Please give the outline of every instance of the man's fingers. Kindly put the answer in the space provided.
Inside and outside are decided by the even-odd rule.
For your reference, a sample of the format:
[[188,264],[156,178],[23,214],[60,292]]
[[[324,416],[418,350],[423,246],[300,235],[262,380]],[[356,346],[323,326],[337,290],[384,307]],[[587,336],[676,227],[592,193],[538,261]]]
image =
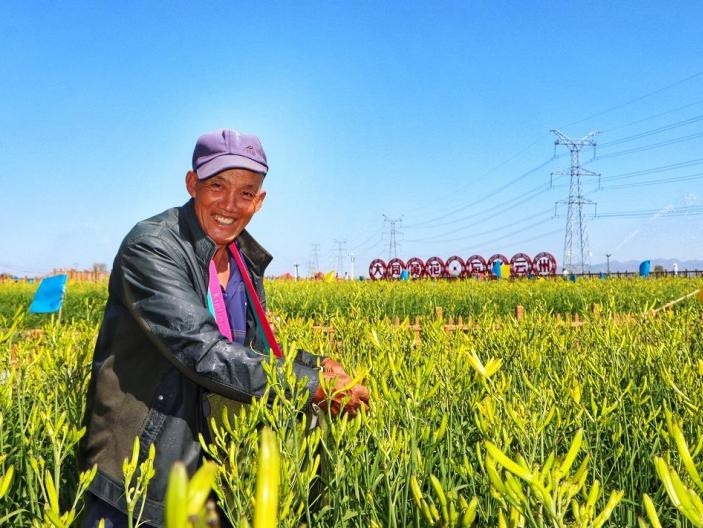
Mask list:
[[351,379],[346,373],[342,372],[332,372],[322,371],[325,378],[332,386],[334,391],[338,391],[343,389],[343,388],[350,383]]
[[368,390],[362,385],[356,385],[349,392],[345,401],[344,399],[344,410],[352,417],[356,415],[361,406],[368,406],[369,397]]
[[328,358],[323,362],[322,367],[324,374],[329,374],[346,375],[346,374],[341,364],[334,360]]
[[356,397],[361,401],[365,403],[368,403],[369,399],[369,394],[368,390],[365,386],[361,385],[357,385],[352,389]]
[[343,411],[352,417],[356,415],[360,406],[363,405],[368,406],[369,398],[369,393],[367,388],[361,384],[351,385],[355,381],[347,374],[339,363],[331,359],[327,358],[322,365],[322,376],[326,380],[328,388],[328,394],[324,395],[327,401],[324,407],[331,416],[336,416]]

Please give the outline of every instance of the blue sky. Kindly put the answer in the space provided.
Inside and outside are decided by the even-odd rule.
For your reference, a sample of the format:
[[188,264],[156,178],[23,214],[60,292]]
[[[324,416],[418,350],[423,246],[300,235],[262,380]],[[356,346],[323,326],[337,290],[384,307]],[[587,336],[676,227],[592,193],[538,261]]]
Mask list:
[[553,128],[576,140],[598,129],[596,159],[589,148],[581,152],[583,167],[602,176],[583,178],[585,197],[598,205],[585,208],[592,262],[653,258],[703,259],[703,102],[703,6],[698,2],[416,2],[229,2],[3,2],[0,6],[0,109],[2,172],[0,272],[34,275],[59,267],[87,268],[98,262],[110,265],[121,240],[135,222],[187,200],[184,179],[197,135],[223,126],[258,134],[270,161],[266,202],[249,229],[275,256],[269,272],[309,271],[316,246],[319,270],[337,267],[338,247],[344,247],[343,271],[351,271],[348,253],[355,254],[355,275],[365,273],[372,258],[389,256],[390,226],[383,218],[398,219],[398,257],[458,256],[551,252],[562,262],[567,209],[554,204],[569,197],[568,176],[549,175],[569,169],[569,151],[560,145],[555,150]]

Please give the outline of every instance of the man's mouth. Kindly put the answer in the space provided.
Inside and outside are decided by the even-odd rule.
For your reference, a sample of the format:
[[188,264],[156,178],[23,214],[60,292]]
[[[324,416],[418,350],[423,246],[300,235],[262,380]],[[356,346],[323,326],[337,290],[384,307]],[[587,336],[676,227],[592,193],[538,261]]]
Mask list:
[[224,225],[230,225],[234,223],[235,219],[230,217],[226,217],[218,215],[213,215],[214,220],[219,224]]

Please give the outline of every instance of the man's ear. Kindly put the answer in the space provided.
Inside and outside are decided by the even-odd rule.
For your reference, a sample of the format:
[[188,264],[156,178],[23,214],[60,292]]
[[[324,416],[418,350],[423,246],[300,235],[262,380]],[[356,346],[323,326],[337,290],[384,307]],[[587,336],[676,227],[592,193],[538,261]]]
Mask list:
[[195,171],[189,170],[186,175],[186,180],[185,178],[186,186],[187,190],[191,198],[195,198],[196,190],[196,186],[198,179],[197,175]]

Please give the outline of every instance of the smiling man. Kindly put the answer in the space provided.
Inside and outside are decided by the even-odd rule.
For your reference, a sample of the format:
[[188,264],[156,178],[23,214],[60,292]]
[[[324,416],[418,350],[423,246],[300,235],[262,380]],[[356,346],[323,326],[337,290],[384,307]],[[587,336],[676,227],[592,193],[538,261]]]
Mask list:
[[[105,313],[95,348],[84,423],[87,431],[80,448],[82,468],[99,467],[91,486],[83,526],[93,528],[104,517],[107,528],[127,526],[122,463],[130,456],[135,436],[140,439],[140,461],[146,457],[150,443],[156,447],[155,478],[150,482],[142,519],[148,526],[163,527],[163,503],[168,474],[174,462],[183,461],[191,475],[203,461],[198,435],[210,436],[207,425],[208,397],[214,395],[245,403],[265,393],[267,379],[262,364],[277,346],[265,318],[264,271],[272,258],[244,228],[261,208],[266,195],[262,187],[269,165],[258,137],[224,129],[201,135],[195,146],[191,169],[186,176],[186,187],[191,199],[185,204],[138,223],[125,238],[114,261]],[[350,386],[350,379],[338,362],[299,350],[293,366],[297,378],[306,380],[311,404],[315,403],[333,415],[343,411],[353,415],[368,402],[368,391],[361,385]],[[320,388],[319,376],[327,378],[332,388],[330,397]]]

